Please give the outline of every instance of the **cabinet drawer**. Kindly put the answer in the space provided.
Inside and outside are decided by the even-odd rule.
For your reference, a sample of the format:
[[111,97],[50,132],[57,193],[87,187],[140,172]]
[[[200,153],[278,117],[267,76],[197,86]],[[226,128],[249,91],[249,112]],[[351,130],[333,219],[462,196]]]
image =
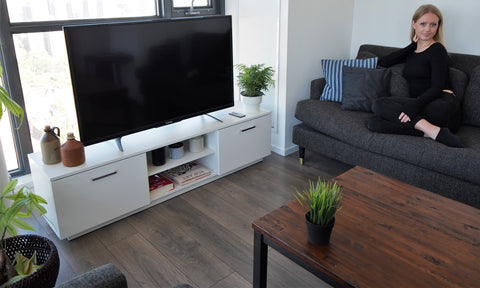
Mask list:
[[149,199],[146,160],[146,154],[133,157],[57,180],[52,183],[60,235],[61,239],[69,237],[99,225],[150,203]]
[[218,131],[219,139],[219,175],[227,173],[243,166],[262,159],[264,157],[270,155],[271,137],[270,127],[271,125],[271,119],[270,114],[265,116],[235,125]]

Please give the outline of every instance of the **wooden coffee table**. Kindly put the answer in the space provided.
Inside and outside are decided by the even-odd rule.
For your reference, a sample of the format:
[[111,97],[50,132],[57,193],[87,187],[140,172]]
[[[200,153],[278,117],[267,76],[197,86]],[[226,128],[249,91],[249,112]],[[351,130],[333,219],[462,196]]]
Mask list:
[[252,225],[254,229],[254,287],[266,287],[267,273],[268,245],[335,287],[480,287],[480,210],[390,178],[361,167],[356,167],[333,179],[344,188],[343,209],[337,214],[334,228],[329,246],[317,246],[308,242],[305,224],[304,212],[296,200],[254,221]]

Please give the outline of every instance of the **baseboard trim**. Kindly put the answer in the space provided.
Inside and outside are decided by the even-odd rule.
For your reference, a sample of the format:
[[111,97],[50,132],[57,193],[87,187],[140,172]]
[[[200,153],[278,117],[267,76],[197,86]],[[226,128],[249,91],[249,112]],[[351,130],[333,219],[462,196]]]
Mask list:
[[271,151],[282,156],[287,156],[298,151],[298,147],[297,145],[293,145],[290,147],[286,149],[282,148],[272,145],[271,146]]

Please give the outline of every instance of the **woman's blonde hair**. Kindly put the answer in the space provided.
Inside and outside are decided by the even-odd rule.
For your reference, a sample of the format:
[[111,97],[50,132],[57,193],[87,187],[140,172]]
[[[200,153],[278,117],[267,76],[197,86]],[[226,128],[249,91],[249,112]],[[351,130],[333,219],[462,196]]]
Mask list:
[[[426,4],[419,7],[415,12],[412,18],[413,22],[417,22],[419,18],[428,13],[432,13],[436,15],[439,19],[438,27],[436,35],[434,35],[433,39],[437,42],[439,42],[443,44],[443,17],[439,9],[435,6],[430,4]],[[415,31],[412,26],[411,28],[410,39],[412,39],[415,35]]]

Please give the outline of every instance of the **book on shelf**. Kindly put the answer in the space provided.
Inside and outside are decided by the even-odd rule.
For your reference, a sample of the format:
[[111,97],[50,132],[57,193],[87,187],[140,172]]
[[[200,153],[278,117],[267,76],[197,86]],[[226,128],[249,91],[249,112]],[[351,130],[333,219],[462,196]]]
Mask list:
[[155,196],[159,196],[167,192],[171,191],[175,188],[174,184],[171,180],[164,176],[160,173],[157,173],[157,174],[149,176],[149,191],[155,194]]
[[196,162],[190,162],[170,169],[163,172],[163,175],[167,177],[179,185],[182,186],[189,184],[212,175],[213,172],[207,168]]

